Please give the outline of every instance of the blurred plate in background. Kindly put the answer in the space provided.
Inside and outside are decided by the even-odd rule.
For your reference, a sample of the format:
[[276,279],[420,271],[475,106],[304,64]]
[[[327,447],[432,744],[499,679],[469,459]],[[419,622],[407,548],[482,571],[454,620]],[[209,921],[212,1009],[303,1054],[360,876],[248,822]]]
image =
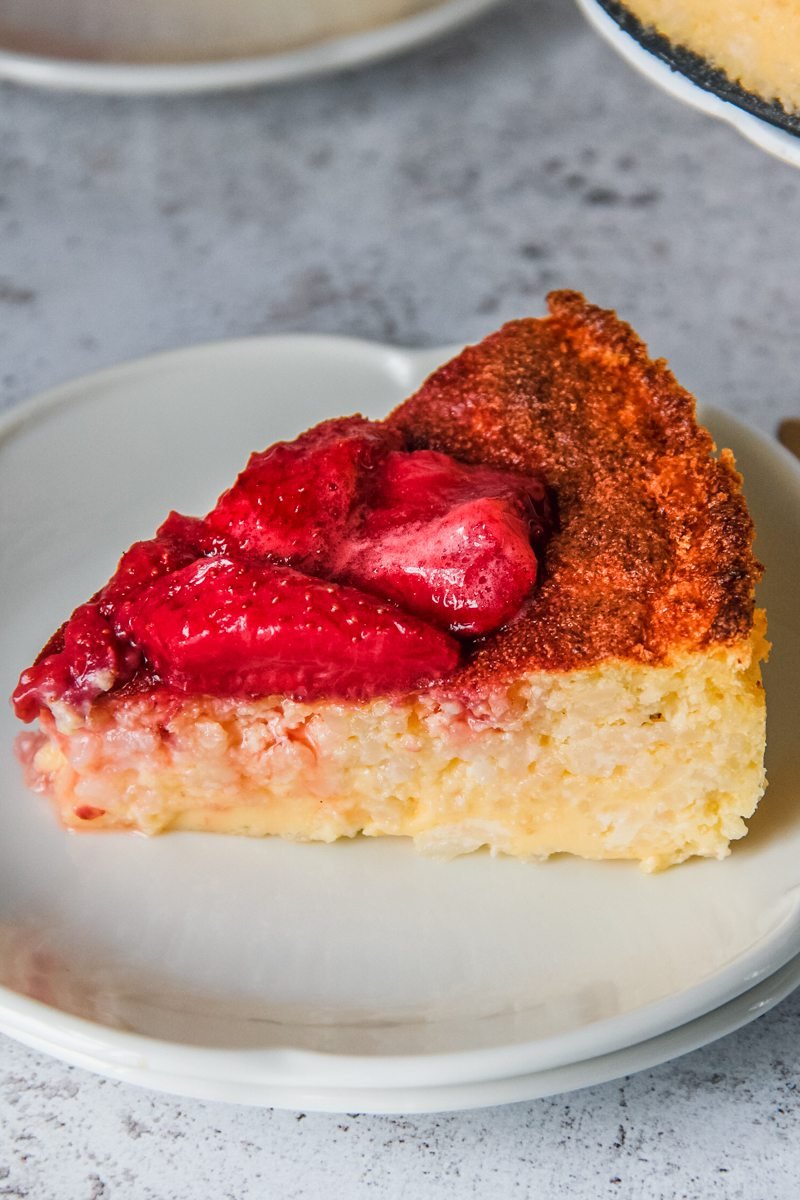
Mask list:
[[112,0],[4,0],[0,7],[0,78],[42,86],[111,93],[153,93],[215,90],[286,81],[377,60],[434,38],[496,4],[498,0],[146,0],[131,5]]

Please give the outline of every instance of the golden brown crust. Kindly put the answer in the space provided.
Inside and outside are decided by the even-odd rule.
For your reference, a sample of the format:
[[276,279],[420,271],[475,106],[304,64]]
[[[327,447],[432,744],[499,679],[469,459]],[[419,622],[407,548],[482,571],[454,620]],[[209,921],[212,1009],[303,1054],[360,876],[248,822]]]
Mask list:
[[676,381],[663,360],[651,360],[639,337],[613,313],[588,304],[579,293],[561,290],[548,296],[549,318],[513,321],[435,372],[389,419],[419,447],[435,448],[463,459],[522,470],[540,468],[556,492],[561,526],[548,548],[544,577],[528,608],[509,627],[478,643],[461,682],[475,685],[530,669],[568,670],[612,658],[661,663],[676,652],[734,643],[748,636],[753,620],[753,592],[760,569],[752,554],[753,530],[731,454],[726,450],[714,459],[711,436],[696,424],[694,399]]

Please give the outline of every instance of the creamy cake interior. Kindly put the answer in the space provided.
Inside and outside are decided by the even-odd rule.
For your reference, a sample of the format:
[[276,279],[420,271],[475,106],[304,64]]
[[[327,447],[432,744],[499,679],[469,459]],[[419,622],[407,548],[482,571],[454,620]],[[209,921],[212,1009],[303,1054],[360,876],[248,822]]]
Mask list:
[[474,710],[453,700],[441,704],[424,695],[399,703],[376,699],[359,707],[331,702],[312,705],[272,698],[243,703],[204,697],[165,707],[156,720],[152,698],[98,707],[72,733],[26,734],[34,777],[51,792],[66,827],[133,828],[149,834],[178,829],[327,841],[359,834],[409,836],[422,852],[449,857],[487,846],[492,851],[533,859],[564,851],[591,859],[637,859],[650,871],[696,856],[724,857],[730,840],[741,837],[764,789],[764,701],[758,664],[765,651],[762,620],[750,640],[734,648],[680,656],[667,667],[615,662],[573,672],[530,672]]

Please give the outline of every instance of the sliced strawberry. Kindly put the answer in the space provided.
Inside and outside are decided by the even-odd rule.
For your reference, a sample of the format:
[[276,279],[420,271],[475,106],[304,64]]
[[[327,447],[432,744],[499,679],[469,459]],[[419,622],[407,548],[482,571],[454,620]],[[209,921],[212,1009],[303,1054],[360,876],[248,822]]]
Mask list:
[[12,699],[18,717],[27,722],[35,719],[41,707],[49,707],[58,700],[76,708],[85,707],[101,694],[129,680],[141,663],[141,653],[126,640],[127,631],[118,621],[118,609],[159,578],[197,559],[197,551],[174,535],[135,542],[122,557],[113,576],[94,598],[77,609],[43,650],[32,667],[22,673]]
[[552,525],[549,496],[544,478],[536,474],[521,474],[480,464],[466,464],[437,451],[423,450],[414,452],[391,452],[381,469],[371,504],[370,528],[375,532],[411,521],[424,522],[444,514],[457,504],[477,498],[507,498],[520,503],[524,508],[529,525],[529,538],[535,543],[544,538]]
[[218,556],[199,561],[155,583],[120,614],[151,664],[166,683],[181,691],[236,696],[260,696],[281,692],[300,699],[331,697],[358,699],[386,692],[408,690],[442,677],[458,665],[460,649],[454,640],[395,608],[359,591],[307,577],[286,566],[245,563]]
[[213,527],[203,518],[188,516],[172,511],[156,532],[156,539],[170,541],[193,552],[194,557],[228,553],[230,546],[230,539]]
[[380,424],[358,416],[324,422],[289,443],[278,443],[263,452],[254,454],[232,488],[223,494],[207,519],[208,526],[231,540],[243,552],[280,560],[315,574],[323,573],[332,547],[338,542],[352,511],[370,485],[372,473],[390,451],[401,444],[399,435]]
[[424,524],[412,522],[354,545],[339,578],[394,601],[416,615],[462,636],[479,636],[498,628],[515,615],[536,580],[537,560],[527,536],[526,522],[508,500],[479,499],[456,506],[443,516]]
[[22,720],[34,720],[42,706],[86,707],[101,693],[153,672],[178,690],[240,696],[286,693],[297,698],[334,697],[356,699],[413,688],[443,677],[459,664],[460,646],[441,629],[464,636],[483,636],[505,623],[519,611],[537,576],[536,553],[554,523],[542,478],[468,465],[432,451],[404,452],[400,436],[380,424],[356,417],[322,423],[297,439],[252,456],[244,472],[205,520],[171,513],[154,538],[134,544],[122,558],[111,580],[58,631],[20,681],[13,700]]
[[460,463],[437,452],[391,453],[383,467],[373,509],[367,513],[356,533],[343,541],[334,564],[334,577],[394,601],[412,613],[462,636],[477,636],[493,631],[516,614],[537,578],[537,558],[531,543],[541,544],[551,520],[546,488],[541,478]]
[[148,586],[157,579],[188,564],[199,556],[199,552],[190,544],[171,536],[160,536],[155,538],[134,543],[122,556],[114,574],[98,595],[97,599],[101,609],[107,615],[112,615],[120,604]]
[[25,722],[34,720],[42,707],[49,707],[58,702],[77,708],[88,706],[98,696],[130,678],[141,660],[140,651],[120,640],[95,601],[90,601],[77,609],[61,631],[62,648],[54,653],[41,655],[34,665],[22,674],[12,699],[17,716]]

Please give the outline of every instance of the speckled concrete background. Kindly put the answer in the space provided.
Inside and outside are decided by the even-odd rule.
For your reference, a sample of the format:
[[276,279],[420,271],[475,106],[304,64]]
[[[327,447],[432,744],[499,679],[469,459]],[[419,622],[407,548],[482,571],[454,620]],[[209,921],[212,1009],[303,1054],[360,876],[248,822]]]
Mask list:
[[[652,89],[596,41],[566,0],[537,4],[520,0],[445,41],[401,60],[315,83],[233,96],[133,101],[51,95],[0,87],[0,404],[6,407],[44,387],[118,360],[210,338],[287,330],[332,331],[415,345],[478,337],[508,316],[540,312],[550,286],[575,286],[622,311],[698,395],[740,413],[770,432],[779,416],[800,412],[797,374],[800,225],[800,175]],[[0,1038],[0,1196],[50,1200],[185,1200],[263,1197],[604,1197],[796,1200],[799,1186],[800,999],[796,996],[749,1028],[689,1057],[626,1081],[555,1099],[472,1114],[409,1118],[304,1116],[172,1099],[88,1076]]]

